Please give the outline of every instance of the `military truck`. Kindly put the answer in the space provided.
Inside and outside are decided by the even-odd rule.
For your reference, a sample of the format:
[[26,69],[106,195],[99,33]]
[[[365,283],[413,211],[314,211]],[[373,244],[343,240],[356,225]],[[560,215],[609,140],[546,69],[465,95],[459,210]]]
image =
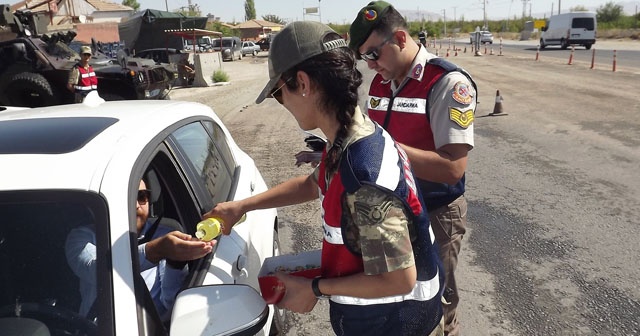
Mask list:
[[[69,45],[77,34],[73,31],[46,33],[46,26],[40,16],[29,11],[18,11],[11,13],[9,5],[0,5],[0,26],[4,27],[0,32],[0,105],[35,107],[74,103],[74,94],[66,86],[70,70],[78,63],[80,56]],[[169,99],[171,83],[178,74],[167,67],[155,64],[147,60],[132,58],[123,53],[116,59],[107,59],[96,50],[94,42],[92,65],[98,79],[98,91],[101,97],[108,100]]]

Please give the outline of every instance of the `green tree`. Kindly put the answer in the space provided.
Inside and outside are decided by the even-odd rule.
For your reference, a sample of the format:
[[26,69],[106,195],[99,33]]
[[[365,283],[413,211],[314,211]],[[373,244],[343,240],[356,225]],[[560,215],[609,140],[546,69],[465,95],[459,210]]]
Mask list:
[[597,9],[596,14],[597,20],[604,23],[615,22],[619,20],[622,15],[623,9],[622,5],[616,4],[613,2],[608,2],[604,5],[602,5]]
[[256,13],[254,0],[246,0],[245,3],[245,21],[256,19]]
[[187,17],[198,17],[202,16],[202,13],[198,5],[195,5],[190,7],[183,7],[175,11],[176,13],[180,13]]
[[287,23],[282,19],[276,15],[270,14],[269,14],[262,16],[262,18],[263,20],[284,25]]
[[584,6],[582,5],[576,5],[578,6],[571,7],[570,10],[572,12],[584,12],[589,10]]
[[140,4],[135,0],[123,0],[122,5],[130,7],[134,9],[134,11],[138,11],[140,7]]

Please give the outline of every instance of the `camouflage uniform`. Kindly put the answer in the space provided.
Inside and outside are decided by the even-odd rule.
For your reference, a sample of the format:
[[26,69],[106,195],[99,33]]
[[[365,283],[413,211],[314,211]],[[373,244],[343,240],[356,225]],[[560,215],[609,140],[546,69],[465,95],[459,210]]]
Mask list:
[[324,162],[317,167],[314,174],[320,190],[320,198],[323,209],[324,233],[321,268],[323,277],[338,277],[361,273],[368,275],[377,275],[415,266],[417,277],[413,290],[405,294],[378,298],[364,298],[332,295],[330,299],[330,318],[334,332],[339,335],[442,335],[440,324],[442,316],[441,298],[444,278],[425,207],[413,178],[406,155],[389,134],[366,117],[358,109],[354,115],[354,123],[345,144],[337,173],[327,177]]

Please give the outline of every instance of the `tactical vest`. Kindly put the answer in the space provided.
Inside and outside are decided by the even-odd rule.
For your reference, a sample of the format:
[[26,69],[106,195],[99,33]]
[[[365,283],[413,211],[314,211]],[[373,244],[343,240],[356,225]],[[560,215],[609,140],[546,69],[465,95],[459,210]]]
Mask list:
[[[414,80],[409,80],[396,96],[391,98],[391,81],[385,81],[379,73],[373,79],[369,92],[368,111],[369,117],[384,127],[393,137],[397,141],[408,146],[423,150],[434,151],[435,147],[434,138],[429,119],[429,98],[436,84],[447,74],[454,71],[458,71],[467,77],[477,92],[477,86],[468,73],[455,65],[441,58],[432,58],[426,64],[423,75],[422,81]],[[416,178],[420,187],[428,209],[431,210],[450,203],[465,192],[465,175],[454,185],[431,182]]]
[[75,66],[78,69],[79,73],[78,83],[74,87],[76,93],[80,93],[85,95],[92,90],[97,90],[98,80],[94,71],[90,65],[87,70],[79,64]]
[[324,177],[326,172],[324,162],[319,167],[319,184],[324,233],[321,267],[323,277],[332,278],[363,272],[364,268],[362,256],[359,252],[358,241],[347,238],[350,231],[347,225],[352,225],[347,217],[352,216],[345,200],[347,193],[353,193],[364,187],[377,188],[386,193],[391,193],[402,202],[404,212],[409,220],[409,230],[412,234],[412,245],[417,273],[417,282],[412,292],[402,295],[380,298],[367,299],[345,296],[332,295],[331,300],[336,303],[347,305],[372,305],[401,302],[407,300],[415,300],[425,302],[439,299],[442,287],[440,276],[443,276],[438,257],[437,249],[433,244],[433,235],[426,212],[413,178],[406,155],[388,133],[379,126],[373,134],[357,140],[345,148],[340,161],[339,168],[328,185]]

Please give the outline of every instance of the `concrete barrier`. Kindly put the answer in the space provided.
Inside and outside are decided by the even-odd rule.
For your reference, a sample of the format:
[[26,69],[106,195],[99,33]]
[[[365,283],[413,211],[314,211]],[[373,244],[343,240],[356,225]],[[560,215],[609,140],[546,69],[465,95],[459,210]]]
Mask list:
[[195,69],[195,76],[193,86],[198,87],[206,87],[210,86],[214,83],[212,78],[214,71],[221,69],[221,58],[219,52],[215,52],[211,53],[202,53],[190,54],[190,58],[193,57],[193,62]]

